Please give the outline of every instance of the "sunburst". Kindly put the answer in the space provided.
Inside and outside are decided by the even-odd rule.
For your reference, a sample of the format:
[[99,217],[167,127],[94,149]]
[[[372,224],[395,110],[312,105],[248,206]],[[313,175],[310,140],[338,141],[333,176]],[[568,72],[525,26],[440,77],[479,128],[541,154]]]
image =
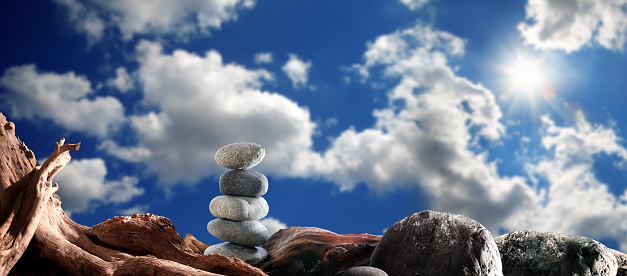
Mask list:
[[536,60],[530,59],[525,57],[519,56],[514,64],[509,67],[506,70],[508,74],[511,88],[516,91],[523,91],[527,93],[540,93],[542,88],[546,83],[542,69],[542,61],[538,59]]

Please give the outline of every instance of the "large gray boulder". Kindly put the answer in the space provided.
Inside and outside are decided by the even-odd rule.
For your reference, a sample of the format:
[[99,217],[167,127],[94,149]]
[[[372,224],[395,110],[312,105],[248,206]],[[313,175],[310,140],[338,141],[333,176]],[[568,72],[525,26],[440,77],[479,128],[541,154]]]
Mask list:
[[524,230],[514,232],[495,238],[501,254],[504,275],[511,276],[541,275],[546,276],[571,276],[575,275],[584,276],[613,276],[617,274],[618,267],[616,258],[609,249],[602,244],[589,238],[568,234]]
[[624,253],[616,250],[610,249],[611,253],[612,252],[616,259],[618,264],[618,270],[616,275],[619,276],[627,276],[627,254]]
[[490,232],[478,222],[464,216],[432,211],[423,211],[407,217],[391,226],[385,233],[371,256],[370,266],[379,268],[392,276],[416,275],[425,276],[466,276],[498,276],[503,275],[499,251]]

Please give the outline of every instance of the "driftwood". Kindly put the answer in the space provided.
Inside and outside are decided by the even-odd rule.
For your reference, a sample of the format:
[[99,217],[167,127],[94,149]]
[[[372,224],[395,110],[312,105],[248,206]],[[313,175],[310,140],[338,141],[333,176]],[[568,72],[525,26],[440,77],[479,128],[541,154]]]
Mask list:
[[189,235],[185,240],[177,234],[171,222],[166,218],[150,214],[113,218],[92,227],[77,224],[67,217],[60,206],[62,201],[55,192],[60,187],[52,183],[52,179],[70,160],[69,150],[79,150],[79,144],[65,144],[63,139],[56,143],[54,151],[42,165],[38,164],[33,153],[15,135],[15,126],[0,113],[0,184],[2,188],[0,197],[0,275],[46,274],[77,275],[266,275],[263,271],[240,260],[216,254],[205,256],[201,252],[207,246]]
[[355,266],[368,266],[373,252],[381,237],[368,234],[337,234],[330,231],[314,227],[292,227],[277,231],[263,247],[271,257],[259,266],[271,276],[308,275],[338,275]]

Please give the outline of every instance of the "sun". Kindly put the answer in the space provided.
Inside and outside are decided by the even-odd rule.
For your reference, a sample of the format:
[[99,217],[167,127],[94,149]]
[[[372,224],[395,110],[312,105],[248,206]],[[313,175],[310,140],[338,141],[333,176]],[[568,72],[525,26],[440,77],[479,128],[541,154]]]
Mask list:
[[538,93],[545,83],[542,70],[542,64],[541,60],[535,60],[523,57],[518,57],[513,65],[507,69],[512,88],[516,90],[521,90],[528,93]]

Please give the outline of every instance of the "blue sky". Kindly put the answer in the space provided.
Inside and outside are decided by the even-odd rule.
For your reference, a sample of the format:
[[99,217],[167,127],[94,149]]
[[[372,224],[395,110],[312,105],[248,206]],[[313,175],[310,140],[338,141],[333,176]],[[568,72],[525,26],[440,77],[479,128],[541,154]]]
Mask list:
[[380,233],[398,220],[425,209],[464,214],[482,223],[496,235],[523,229],[572,233],[593,238],[627,252],[627,150],[622,131],[626,126],[625,115],[627,4],[591,1],[448,1],[426,0],[375,1],[289,1],[285,0],[153,1],[52,0],[32,4],[11,0],[0,3],[0,51],[0,111],[18,126],[16,132],[41,161],[52,151],[54,142],[64,137],[68,143],[83,142],[70,163],[56,178],[64,210],[78,223],[91,226],[114,216],[150,212],[170,218],[181,235],[189,233],[208,244],[221,242],[206,232],[206,223],[213,219],[207,208],[211,199],[219,194],[218,177],[227,170],[216,165],[213,156],[222,145],[242,141],[257,142],[266,148],[266,159],[253,169],[267,175],[270,185],[266,198],[271,210],[264,222],[271,230],[291,226],[316,226],[340,233]]

